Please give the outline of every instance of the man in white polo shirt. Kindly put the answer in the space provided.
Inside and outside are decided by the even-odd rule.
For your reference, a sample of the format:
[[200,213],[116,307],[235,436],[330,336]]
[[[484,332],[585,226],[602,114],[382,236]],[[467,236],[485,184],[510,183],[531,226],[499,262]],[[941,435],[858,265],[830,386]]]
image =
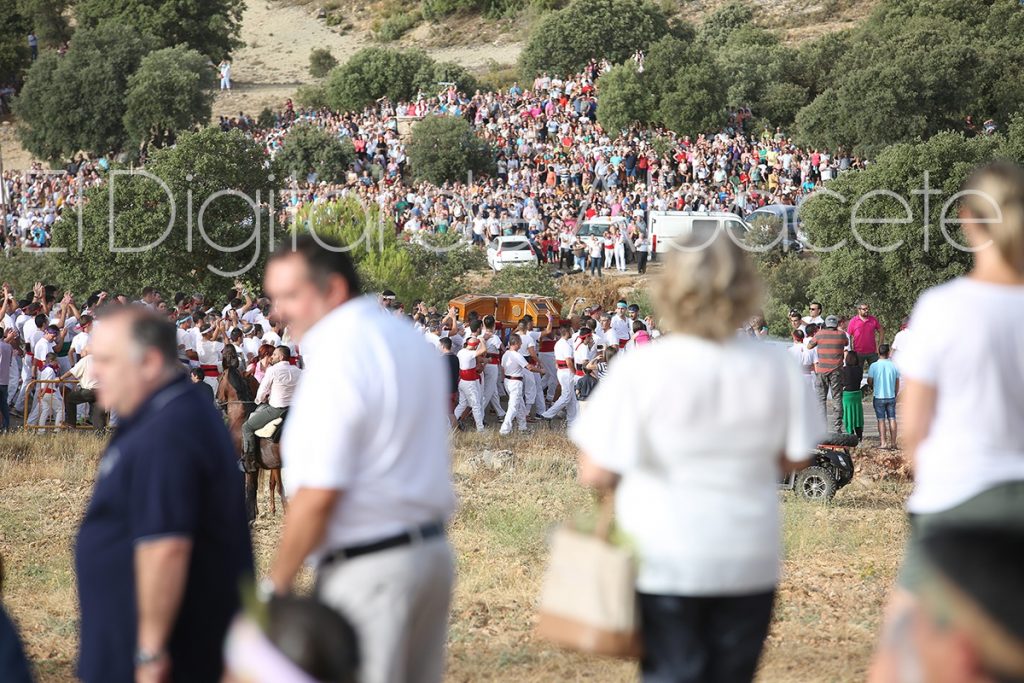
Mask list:
[[577,398],[574,390],[575,368],[573,357],[573,349],[570,339],[572,332],[570,325],[563,325],[560,330],[560,339],[555,343],[554,351],[560,394],[557,401],[546,411],[538,416],[545,420],[550,420],[557,416],[562,409],[566,410],[567,420],[570,424],[574,422],[577,414]]
[[447,410],[449,399],[444,361],[405,320],[384,311],[372,297],[362,297],[357,273],[346,253],[319,245],[311,236],[302,236],[270,257],[264,283],[277,314],[286,322],[293,338],[301,343],[306,366],[294,397],[282,441],[283,477],[290,499],[283,534],[268,578],[260,582],[263,591],[289,592],[304,560],[316,567],[318,597],[352,621],[359,638],[362,683],[439,683],[443,677],[448,614],[454,577],[454,563],[444,526],[456,506],[450,473]]
[[248,458],[247,463],[256,456],[257,445],[256,432],[283,415],[288,409],[292,402],[295,390],[299,382],[301,371],[291,363],[291,352],[287,346],[278,346],[271,355],[270,363],[258,388],[255,400],[257,406],[242,426],[242,439],[243,457]]

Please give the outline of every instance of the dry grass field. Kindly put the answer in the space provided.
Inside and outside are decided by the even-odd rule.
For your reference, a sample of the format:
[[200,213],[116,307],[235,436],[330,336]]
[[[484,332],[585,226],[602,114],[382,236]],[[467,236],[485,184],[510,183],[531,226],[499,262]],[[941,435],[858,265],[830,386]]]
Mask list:
[[[575,483],[574,450],[561,433],[543,430],[534,435],[501,439],[495,434],[457,436],[453,471],[462,503],[451,532],[459,559],[459,575],[451,628],[449,680],[461,682],[633,681],[636,677],[634,665],[560,652],[532,638],[536,597],[544,565],[546,533],[554,524],[588,509],[589,495]],[[828,506],[804,504],[784,493],[785,575],[759,681],[826,682],[863,680],[880,618],[882,602],[893,579],[905,533],[902,505],[908,485],[861,475]],[[102,442],[87,434],[36,436],[21,433],[0,438],[0,551],[8,564],[4,601],[18,622],[41,683],[72,682],[76,643],[75,581],[71,561],[71,542],[88,497]],[[280,531],[281,517],[259,519],[254,536],[259,567],[266,568]],[[511,465],[495,470],[480,464],[479,453],[485,449],[510,449]]]

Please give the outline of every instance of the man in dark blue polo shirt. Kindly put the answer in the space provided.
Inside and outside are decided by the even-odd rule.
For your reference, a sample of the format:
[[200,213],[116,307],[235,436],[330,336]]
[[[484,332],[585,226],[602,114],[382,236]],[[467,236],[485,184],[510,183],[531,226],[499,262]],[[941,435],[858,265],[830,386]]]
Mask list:
[[220,681],[222,670],[222,647],[228,624],[239,607],[239,583],[252,574],[252,553],[245,513],[242,483],[230,437],[216,408],[185,376],[178,360],[175,328],[147,311],[133,308],[117,312],[98,321],[91,343],[100,404],[119,415],[121,422],[99,465],[94,492],[78,535],[75,552],[81,615],[81,649],[77,674],[87,683],[177,682],[200,683]]

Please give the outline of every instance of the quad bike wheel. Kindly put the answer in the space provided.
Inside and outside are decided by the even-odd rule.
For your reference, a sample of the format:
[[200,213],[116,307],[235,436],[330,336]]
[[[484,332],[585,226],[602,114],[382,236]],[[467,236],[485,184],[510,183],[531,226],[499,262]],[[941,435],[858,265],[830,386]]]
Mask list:
[[833,498],[837,489],[836,481],[832,474],[824,468],[817,466],[810,466],[798,472],[794,482],[794,490],[799,496],[808,501],[827,502]]

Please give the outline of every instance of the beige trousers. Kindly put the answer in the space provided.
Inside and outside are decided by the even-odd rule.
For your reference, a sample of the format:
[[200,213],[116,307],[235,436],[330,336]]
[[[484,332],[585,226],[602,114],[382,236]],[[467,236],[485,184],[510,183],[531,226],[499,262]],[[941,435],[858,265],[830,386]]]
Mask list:
[[449,610],[454,580],[454,558],[446,538],[440,537],[333,563],[319,571],[316,593],[323,602],[342,613],[353,625],[358,636],[361,661],[360,683],[441,683],[444,674]]

